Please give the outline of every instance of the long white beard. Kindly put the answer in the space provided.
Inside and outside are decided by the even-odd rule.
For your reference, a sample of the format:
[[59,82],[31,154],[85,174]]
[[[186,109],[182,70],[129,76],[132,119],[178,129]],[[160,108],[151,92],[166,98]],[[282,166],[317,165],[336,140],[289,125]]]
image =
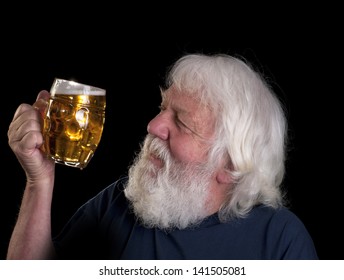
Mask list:
[[[207,201],[212,171],[208,164],[193,163],[185,164],[175,161],[171,156],[164,142],[157,138],[147,135],[140,153],[138,154],[129,170],[129,178],[128,183],[124,191],[126,196],[131,203],[134,213],[146,227],[157,227],[163,229],[177,228],[182,229],[190,226],[194,226],[201,222],[208,215],[207,206]],[[163,161],[164,165],[161,169],[156,166],[148,159],[151,153]]]

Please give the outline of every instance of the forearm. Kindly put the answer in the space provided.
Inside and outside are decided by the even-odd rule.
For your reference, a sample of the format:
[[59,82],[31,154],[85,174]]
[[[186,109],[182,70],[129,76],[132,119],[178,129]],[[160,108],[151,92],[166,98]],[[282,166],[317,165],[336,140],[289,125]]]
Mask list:
[[28,184],[24,192],[21,206],[16,224],[12,234],[8,249],[7,259],[50,259],[55,257],[54,249],[51,236],[51,213],[52,191],[52,187],[45,186],[39,187],[33,187]]

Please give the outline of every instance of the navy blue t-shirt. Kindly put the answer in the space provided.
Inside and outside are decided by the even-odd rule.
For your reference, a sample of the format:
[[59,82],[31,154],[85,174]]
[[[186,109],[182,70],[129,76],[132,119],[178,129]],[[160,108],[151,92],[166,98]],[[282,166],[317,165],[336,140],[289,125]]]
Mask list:
[[318,259],[313,242],[307,230],[298,217],[286,208],[276,210],[265,206],[257,206],[249,214],[247,218],[233,220],[227,223],[221,223],[216,214],[209,216],[197,227],[181,230],[176,229],[167,232],[154,228],[146,228],[142,226],[129,208],[129,204],[123,193],[124,186],[127,178],[123,178],[109,186],[78,209],[59,235],[53,239],[58,257],[62,259],[124,259],[129,260],[152,259],[189,259],[193,260],[200,259],[211,260],[230,259],[243,260],[266,259]]

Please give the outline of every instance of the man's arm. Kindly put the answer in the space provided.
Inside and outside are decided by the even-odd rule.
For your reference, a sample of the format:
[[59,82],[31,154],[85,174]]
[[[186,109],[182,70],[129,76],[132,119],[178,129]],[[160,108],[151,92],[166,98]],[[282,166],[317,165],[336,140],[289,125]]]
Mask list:
[[51,234],[51,205],[53,192],[55,171],[55,163],[44,155],[40,148],[43,144],[42,125],[42,116],[47,104],[50,94],[46,91],[41,91],[38,96],[36,101],[32,106],[28,104],[21,104],[18,108],[9,127],[8,134],[9,144],[22,167],[25,173],[27,181],[18,218],[11,237],[7,254],[7,259],[47,259],[54,257],[54,252]]
[[[16,224],[12,234],[8,249],[7,259],[51,259],[55,257],[55,254],[51,234],[51,209],[52,193],[50,189],[47,185],[51,185],[53,182],[41,182],[39,187],[38,184],[32,186],[28,182],[24,193],[21,206]],[[46,179],[51,181],[51,178]]]

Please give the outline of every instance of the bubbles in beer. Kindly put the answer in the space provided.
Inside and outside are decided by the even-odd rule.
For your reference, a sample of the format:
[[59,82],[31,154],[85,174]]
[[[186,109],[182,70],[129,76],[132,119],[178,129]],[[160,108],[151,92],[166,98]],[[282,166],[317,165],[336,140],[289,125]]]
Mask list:
[[43,135],[44,137],[44,150],[55,160],[64,164],[81,168],[84,168],[92,157],[100,141],[105,120],[105,95],[68,95],[55,93],[50,100],[47,116],[44,121]]

